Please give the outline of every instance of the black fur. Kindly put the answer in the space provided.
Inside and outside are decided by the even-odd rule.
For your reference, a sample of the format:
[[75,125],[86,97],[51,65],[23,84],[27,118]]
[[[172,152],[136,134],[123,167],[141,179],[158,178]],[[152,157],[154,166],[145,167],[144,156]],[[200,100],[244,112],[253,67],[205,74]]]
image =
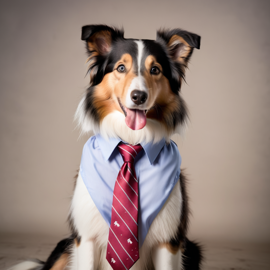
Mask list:
[[133,39],[122,39],[117,41],[112,44],[112,49],[109,55],[108,56],[107,66],[105,70],[106,71],[105,74],[106,74],[113,71],[113,68],[116,62],[120,59],[123,54],[127,53],[131,55],[134,63],[135,65],[135,70],[137,70],[137,55],[138,51],[137,46]]
[[90,86],[87,90],[86,96],[84,104],[85,115],[86,115],[95,121],[95,123],[99,123],[100,121],[99,115],[96,108],[93,105],[94,99],[93,95],[94,95],[95,88],[94,86]]
[[50,270],[56,262],[61,256],[64,253],[70,254],[70,247],[74,241],[74,239],[71,235],[71,237],[61,240],[57,245],[48,258],[41,270]]
[[144,45],[146,49],[147,53],[143,58],[143,62],[148,55],[153,55],[161,65],[163,70],[163,74],[168,80],[170,84],[171,90],[176,94],[178,94],[179,90],[180,90],[181,82],[180,78],[184,78],[184,73],[183,69],[179,70],[177,74],[177,76],[173,76],[173,72],[174,67],[171,62],[167,50],[168,49],[164,47],[158,42],[150,40],[143,40]]
[[200,270],[203,258],[202,253],[202,249],[200,245],[194,242],[193,242],[186,238],[186,246],[182,257],[183,259],[183,265],[185,270]]
[[107,31],[111,33],[112,40],[116,40],[118,38],[123,38],[124,33],[123,30],[118,30],[120,29],[110,27],[106,25],[87,25],[82,27],[82,31],[81,38],[83,40],[87,40],[96,33],[99,32],[103,31]]
[[[196,34],[185,31],[181,29],[175,29],[171,30],[160,30],[157,32],[157,36],[156,40],[162,44],[163,44],[164,48],[166,48],[171,60],[172,80],[174,81],[175,87],[178,87],[177,91],[180,90],[181,86],[182,78],[185,82],[185,75],[184,71],[191,56],[194,48],[199,49],[200,49],[200,41],[201,37]],[[168,46],[167,46],[171,38],[176,35],[180,37],[181,37],[188,43],[191,48],[190,52],[185,58],[185,63],[180,63],[177,59],[178,50],[183,46],[183,44],[179,44],[172,46],[169,49]]]
[[102,47],[105,45],[109,47],[113,46],[117,40],[124,40],[124,34],[123,30],[115,29],[117,28],[112,28],[106,25],[87,25],[82,27],[81,39],[86,41],[86,47],[89,57],[93,58],[90,66],[88,72],[94,71],[92,73],[91,80],[90,84],[93,86],[99,84],[102,80],[106,73],[112,71],[108,66],[109,52],[103,51],[90,50],[87,42],[98,42],[90,40],[96,33],[101,32],[105,32],[110,35],[110,40],[104,39],[102,42],[107,44],[98,44],[102,46],[96,46],[98,47]]
[[196,243],[191,241],[186,237],[188,228],[190,211],[189,208],[187,191],[186,187],[187,179],[182,169],[180,176],[180,186],[182,197],[181,220],[180,225],[177,236],[170,241],[170,245],[174,248],[180,248],[184,251],[182,255],[183,260],[184,270],[201,270],[202,255],[202,251],[200,246]]
[[174,110],[171,115],[170,119],[166,119],[167,124],[168,122],[168,127],[172,129],[173,131],[179,124],[183,125],[188,118],[188,110],[185,101],[181,98],[182,97],[178,95],[177,94],[175,98],[179,100],[180,106],[178,106],[177,110]]
[[182,197],[182,205],[180,215],[180,224],[177,236],[174,240],[173,238],[170,243],[174,246],[178,246],[182,245],[182,249],[183,247],[185,250],[186,238],[189,222],[189,216],[190,212],[189,208],[187,191],[186,186],[187,179],[184,173],[184,170],[181,170],[180,179],[180,190]]
[[201,37],[196,34],[180,29],[175,29],[171,30],[159,30],[157,33],[157,39],[163,39],[166,43],[167,44],[171,38],[172,36],[177,35],[181,37],[192,47],[198,49],[200,49],[200,41]]

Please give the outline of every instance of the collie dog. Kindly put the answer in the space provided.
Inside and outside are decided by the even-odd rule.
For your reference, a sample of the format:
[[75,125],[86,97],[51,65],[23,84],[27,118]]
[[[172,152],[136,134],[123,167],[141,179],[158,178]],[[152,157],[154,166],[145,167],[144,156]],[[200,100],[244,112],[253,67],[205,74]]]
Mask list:
[[[89,140],[84,148],[83,159],[76,181],[69,217],[71,236],[59,242],[46,262],[25,262],[11,269],[76,270],[107,270],[112,269],[106,258],[110,221],[111,203],[113,186],[109,188],[110,184],[104,174],[115,176],[114,168],[110,168],[117,156],[117,150],[109,150],[106,143],[113,140],[120,140],[131,145],[141,144],[145,150],[141,156],[146,156],[145,161],[136,167],[136,173],[139,179],[139,229],[140,239],[139,260],[132,266],[131,270],[143,270],[150,269],[161,270],[200,269],[202,256],[200,246],[187,238],[187,231],[189,210],[186,188],[186,179],[180,168],[181,159],[177,147],[170,139],[173,134],[180,133],[187,123],[188,115],[187,108],[180,91],[181,85],[185,78],[185,70],[195,47],[198,50],[200,46],[200,36],[180,29],[158,31],[156,40],[148,40],[126,39],[122,30],[103,25],[87,25],[82,28],[82,39],[85,43],[88,56],[90,85],[78,106],[75,116],[83,133],[93,132],[94,136]],[[107,151],[115,151],[105,158],[100,153],[102,147]],[[143,145],[148,145],[152,150],[148,153]],[[148,189],[142,186],[141,182],[149,185]],[[94,169],[87,172],[88,166]],[[154,150],[155,157],[150,156]],[[88,157],[89,148],[92,154]],[[166,191],[161,189],[169,187]],[[145,214],[148,210],[152,213]],[[103,184],[97,184],[100,180]],[[100,145],[101,140],[104,145]]]

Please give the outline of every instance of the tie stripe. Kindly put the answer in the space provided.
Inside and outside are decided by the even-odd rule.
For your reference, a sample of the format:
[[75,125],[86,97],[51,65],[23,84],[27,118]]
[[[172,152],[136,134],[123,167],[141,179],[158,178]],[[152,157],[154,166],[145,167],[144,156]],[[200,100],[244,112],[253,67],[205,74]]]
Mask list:
[[137,237],[133,234],[133,233],[131,229],[133,226],[128,226],[127,224],[121,216],[113,206],[112,207],[112,208],[122,221],[125,225],[126,227],[130,232],[133,237],[134,237],[135,241],[139,242],[138,241]]
[[138,224],[137,223],[130,212],[128,211],[118,198],[114,195],[115,198],[124,209],[129,215],[136,224],[137,226]]
[[[109,240],[108,243],[113,251],[114,251],[115,254],[118,258],[124,268],[119,268],[119,270],[125,269],[128,270],[128,268],[126,268],[125,264],[124,264],[115,250]],[[111,263],[116,263],[113,261],[115,261],[112,257],[111,259]]]
[[134,148],[130,145],[126,145],[129,147],[134,151],[135,151],[136,155],[138,154]]
[[129,166],[127,166],[128,169],[131,175],[136,182],[139,182],[137,180],[133,175],[131,170]]
[[136,206],[130,198],[129,196],[121,186],[118,180],[116,182],[122,190],[123,192],[131,203],[135,208],[138,212],[138,208]]
[[138,145],[133,146],[120,143],[118,149],[123,158],[124,162],[117,177],[114,189],[111,219],[111,223],[109,233],[106,258],[109,263],[114,270],[130,269],[132,266],[139,258],[138,229],[138,203],[139,205],[138,197],[139,191],[138,182],[135,171],[134,164],[137,154],[141,151],[142,147]]
[[113,230],[110,228],[111,231],[120,245],[121,245],[122,248],[133,262],[135,261],[132,259],[132,258],[121,243],[121,242],[117,237]]
[[129,186],[134,192],[136,195],[137,196],[138,196],[137,192],[136,192],[125,178],[123,175],[122,171],[121,170],[121,174],[123,178]]
[[119,148],[131,155],[133,158],[134,160],[135,158],[136,157],[132,155],[132,153],[122,147],[119,146]]

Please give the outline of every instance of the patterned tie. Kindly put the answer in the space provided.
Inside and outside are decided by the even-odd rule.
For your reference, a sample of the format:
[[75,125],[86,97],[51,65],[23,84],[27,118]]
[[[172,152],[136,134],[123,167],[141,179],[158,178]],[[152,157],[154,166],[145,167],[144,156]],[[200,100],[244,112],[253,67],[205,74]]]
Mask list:
[[135,262],[139,259],[138,226],[138,181],[136,177],[134,165],[135,157],[143,148],[139,145],[128,145],[121,143],[118,146],[119,151],[123,158],[124,162],[118,174],[114,189],[113,198],[111,219],[111,223],[108,242],[106,259],[114,270],[129,270]]

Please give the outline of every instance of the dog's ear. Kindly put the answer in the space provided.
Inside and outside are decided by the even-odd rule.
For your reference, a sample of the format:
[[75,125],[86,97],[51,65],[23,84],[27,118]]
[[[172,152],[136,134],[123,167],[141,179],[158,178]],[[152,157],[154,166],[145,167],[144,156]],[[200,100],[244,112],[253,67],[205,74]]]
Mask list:
[[123,38],[123,30],[115,29],[117,28],[112,28],[106,25],[87,25],[82,27],[82,32],[81,39],[85,41],[86,41],[88,55],[91,56],[96,55],[105,56],[110,52],[111,48],[113,42],[119,38]]
[[87,25],[82,27],[82,32],[81,39],[86,42],[86,47],[88,55],[89,56],[87,60],[89,64],[88,72],[90,75],[90,84],[95,85],[101,82],[105,73],[106,66],[107,60],[113,44],[117,39],[124,39],[123,34],[124,36],[123,30],[119,30],[105,25]]
[[199,49],[200,49],[200,38],[201,37],[196,34],[192,33],[179,29],[168,30],[159,30],[157,33],[157,41],[160,42],[165,43],[170,57],[174,62],[177,62],[186,66],[192,54],[194,48]]

